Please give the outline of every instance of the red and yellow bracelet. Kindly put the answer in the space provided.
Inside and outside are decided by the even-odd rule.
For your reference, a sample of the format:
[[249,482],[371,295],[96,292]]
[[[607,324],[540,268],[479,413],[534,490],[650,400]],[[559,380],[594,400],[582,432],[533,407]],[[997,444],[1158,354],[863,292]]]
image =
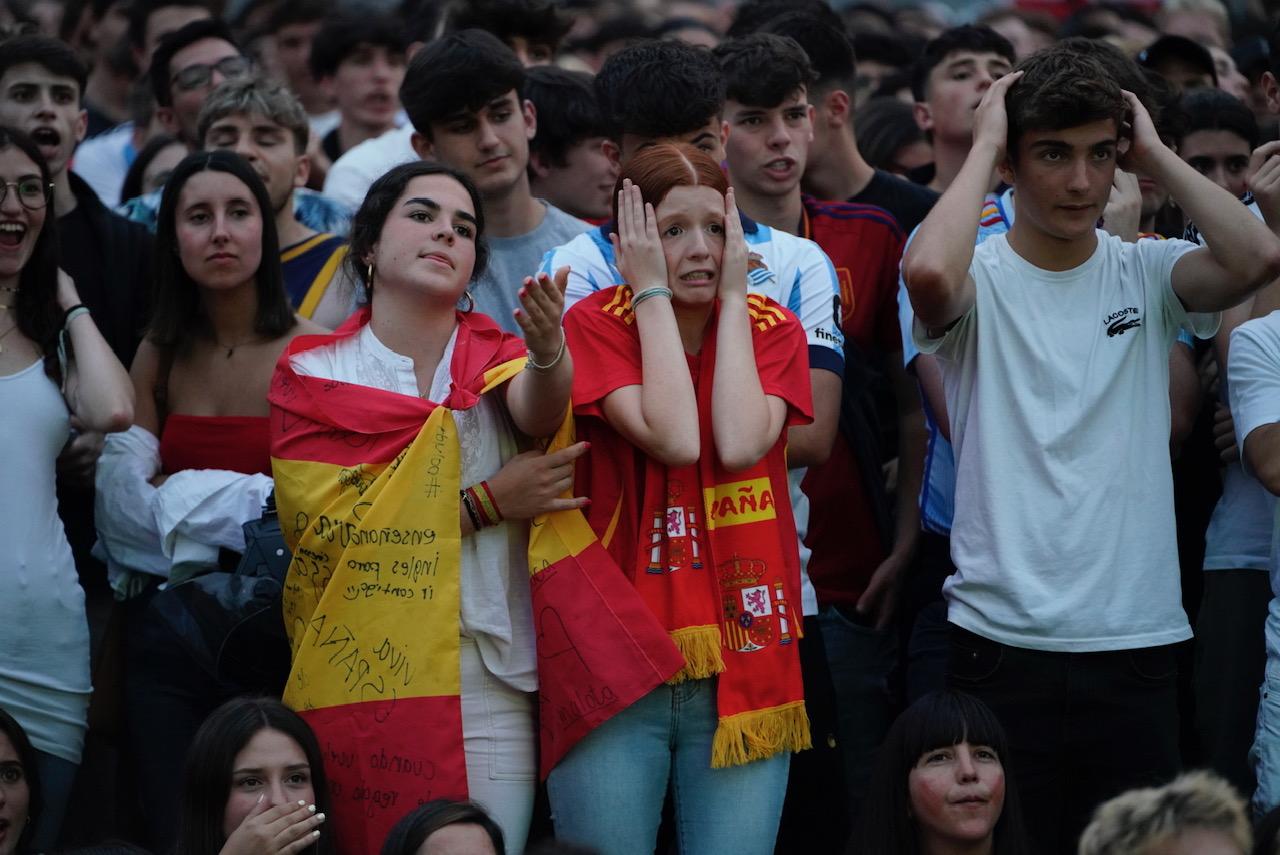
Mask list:
[[496,525],[502,522],[503,518],[491,488],[485,480],[471,487],[467,488],[463,491],[463,499],[469,513],[474,513],[473,524],[479,518],[479,527],[487,527]]

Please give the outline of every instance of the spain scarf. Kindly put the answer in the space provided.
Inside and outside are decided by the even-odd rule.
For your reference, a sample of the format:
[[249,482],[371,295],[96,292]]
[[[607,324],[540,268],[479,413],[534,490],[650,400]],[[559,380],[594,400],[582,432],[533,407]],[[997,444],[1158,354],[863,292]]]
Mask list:
[[[640,343],[626,285],[597,293],[575,305],[564,320],[575,362],[574,403],[579,435],[594,443],[586,467],[578,467],[576,491],[593,499],[587,520],[685,657],[686,665],[671,681],[718,676],[718,721],[710,761],[712,768],[736,765],[809,746],[810,741],[796,641],[801,631],[798,547],[788,493],[784,433],[766,456],[745,472],[729,472],[720,465],[714,446],[711,418],[711,386],[716,358],[715,315],[710,319],[700,355],[688,359],[695,386],[702,444],[699,460],[689,467],[669,468],[647,457],[615,432],[604,419],[602,401],[612,390],[642,382]],[[765,394],[778,396],[789,404],[788,425],[811,421],[807,351],[803,328],[792,314],[764,296],[750,295],[748,302],[757,368]]]
[[[418,804],[436,798],[466,798],[467,790],[461,716],[459,655],[460,565],[459,490],[462,458],[452,410],[465,410],[523,370],[525,346],[480,314],[460,313],[451,366],[452,387],[441,403],[319,377],[297,375],[290,364],[293,355],[354,335],[369,320],[365,309],[332,335],[297,337],[281,357],[271,388],[273,466],[281,525],[293,553],[282,605],[294,657],[283,699],[309,723],[321,743],[334,806],[332,821],[341,852],[378,852],[393,823]],[[645,625],[646,612],[578,511],[549,514],[532,522],[530,565],[538,649],[541,759],[544,773],[576,740],[678,671],[682,661],[655,620]],[[552,449],[573,441],[568,418]]]

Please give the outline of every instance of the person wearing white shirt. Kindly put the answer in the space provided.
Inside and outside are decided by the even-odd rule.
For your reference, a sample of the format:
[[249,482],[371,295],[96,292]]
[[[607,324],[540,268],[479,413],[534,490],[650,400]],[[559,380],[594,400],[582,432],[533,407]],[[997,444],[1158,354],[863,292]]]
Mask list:
[[[903,277],[917,318],[912,337],[921,351],[939,356],[956,458],[956,497],[951,552],[958,571],[944,585],[952,634],[947,682],[988,702],[1005,725],[1037,853],[1071,852],[1093,806],[1116,792],[1170,776],[1179,766],[1175,645],[1192,636],[1180,597],[1169,451],[1168,354],[1181,326],[1205,338],[1216,329],[1219,313],[1280,273],[1280,241],[1233,197],[1177,158],[1161,141],[1149,115],[1133,93],[1123,92],[1094,58],[1057,48],[1036,54],[990,87],[976,111],[973,147],[951,186],[922,225],[903,260]],[[1176,240],[1127,243],[1097,230],[1122,153],[1126,167],[1161,181],[1199,225],[1206,247]],[[974,247],[982,203],[993,168],[1018,194],[1018,215],[1009,232]]]

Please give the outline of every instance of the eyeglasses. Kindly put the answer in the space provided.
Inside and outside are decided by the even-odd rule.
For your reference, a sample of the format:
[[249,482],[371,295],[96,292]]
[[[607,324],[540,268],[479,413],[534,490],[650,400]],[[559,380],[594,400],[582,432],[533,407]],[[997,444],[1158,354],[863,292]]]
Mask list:
[[38,210],[46,207],[53,189],[52,183],[47,185],[37,178],[22,179],[17,182],[6,182],[0,183],[0,207],[8,196],[9,188],[14,188],[18,200],[22,206],[28,210]]
[[191,91],[208,85],[215,70],[225,79],[232,79],[248,75],[252,70],[252,61],[247,57],[237,55],[227,57],[213,64],[197,64],[186,67],[172,76],[171,83],[183,91]]

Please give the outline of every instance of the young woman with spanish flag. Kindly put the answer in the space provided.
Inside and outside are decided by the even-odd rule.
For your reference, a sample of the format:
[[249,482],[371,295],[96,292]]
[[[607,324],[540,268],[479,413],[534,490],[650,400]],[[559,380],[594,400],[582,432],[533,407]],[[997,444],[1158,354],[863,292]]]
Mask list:
[[502,828],[509,852],[522,852],[532,811],[537,768],[535,639],[527,551],[530,519],[540,513],[582,507],[586,500],[566,498],[582,443],[548,454],[520,451],[521,439],[554,434],[566,415],[574,370],[561,327],[565,271],[524,281],[516,316],[525,340],[504,333],[490,317],[456,308],[485,265],[484,218],[478,191],[464,175],[436,163],[416,162],[396,167],[374,183],[353,222],[349,258],[371,301],[332,335],[298,338],[282,357],[271,388],[273,469],[283,532],[294,553],[284,592],[284,614],[293,649],[292,671],[283,697],[314,729],[324,750],[340,850],[375,853],[396,821],[420,802],[468,796],[486,808]]
[[557,836],[617,855],[652,852],[668,786],[673,791],[680,852],[773,853],[792,752],[810,745],[796,639],[800,627],[798,555],[786,479],[786,428],[812,420],[806,340],[798,319],[772,300],[748,293],[749,254],[732,192],[715,160],[692,147],[661,144],[643,149],[623,167],[615,209],[617,265],[629,284],[600,291],[576,304],[565,318],[566,334],[577,361],[573,398],[577,437],[591,441],[592,451],[577,467],[575,491],[592,499],[587,521],[684,656],[683,670],[587,735],[551,771],[548,784]]

